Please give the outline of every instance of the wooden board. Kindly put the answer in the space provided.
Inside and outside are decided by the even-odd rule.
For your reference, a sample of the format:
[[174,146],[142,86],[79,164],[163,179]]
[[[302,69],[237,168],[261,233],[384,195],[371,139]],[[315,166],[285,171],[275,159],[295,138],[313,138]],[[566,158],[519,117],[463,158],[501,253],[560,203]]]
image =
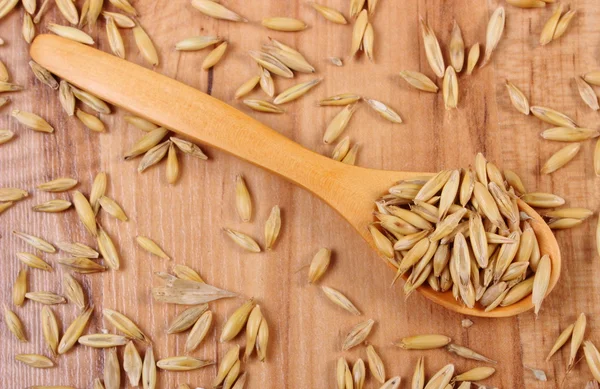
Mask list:
[[[122,204],[131,220],[125,224],[102,214],[100,221],[116,240],[123,264],[121,271],[78,277],[97,309],[88,331],[115,330],[97,314],[103,308],[117,309],[134,319],[153,339],[157,358],[183,354],[185,335],[164,335],[168,323],[182,308],[152,302],[149,288],[160,283],[152,273],[169,270],[174,263],[186,264],[198,270],[208,283],[257,298],[271,327],[271,340],[266,364],[252,359],[243,367],[249,374],[248,387],[335,387],[335,359],[343,355],[352,362],[366,356],[363,346],[342,354],[340,344],[352,325],[372,317],[377,323],[369,340],[381,354],[388,376],[399,375],[409,382],[418,356],[425,355],[428,375],[450,362],[460,371],[480,365],[437,350],[420,353],[399,350],[390,344],[399,338],[419,333],[441,333],[498,361],[497,374],[485,383],[497,387],[558,388],[565,377],[568,350],[563,350],[549,362],[543,361],[559,332],[584,311],[588,316],[588,338],[597,341],[598,293],[595,276],[600,270],[593,235],[595,220],[557,234],[565,263],[561,282],[544,305],[537,321],[531,312],[512,319],[476,320],[470,329],[460,327],[462,316],[445,311],[416,294],[405,300],[400,287],[389,288],[393,274],[337,214],[308,193],[222,152],[208,149],[209,162],[181,157],[182,175],[176,186],[167,185],[163,165],[138,175],[136,162],[124,162],[121,155],[143,133],[125,124],[122,110],[102,117],[110,131],[104,134],[91,133],[61,111],[56,93],[35,80],[27,66],[27,46],[20,37],[21,9],[1,21],[0,34],[7,42],[0,51],[14,81],[27,87],[25,92],[11,94],[12,104],[2,109],[0,127],[16,131],[17,139],[0,147],[0,186],[29,188],[32,196],[0,215],[0,256],[2,261],[0,302],[11,305],[10,288],[20,266],[13,253],[30,249],[10,233],[17,229],[52,241],[71,240],[93,244],[72,210],[62,214],[34,214],[29,207],[52,198],[68,198],[68,194],[54,195],[33,190],[38,183],[64,175],[80,179],[78,189],[87,194],[96,172],[105,171],[109,176],[108,194]],[[580,101],[572,77],[598,68],[597,20],[600,16],[600,4],[592,0],[574,0],[570,6],[579,10],[567,35],[545,47],[538,46],[539,33],[555,6],[539,10],[523,10],[508,6],[506,31],[490,65],[460,79],[460,109],[445,111],[441,94],[418,93],[399,79],[400,69],[418,70],[432,76],[423,52],[418,25],[419,14],[428,20],[442,43],[447,42],[455,18],[467,44],[484,43],[488,16],[502,2],[466,0],[442,3],[435,1],[400,2],[381,0],[373,19],[376,37],[376,64],[347,58],[352,27],[327,23],[303,2],[281,1],[246,2],[230,0],[225,3],[254,22],[242,24],[215,21],[200,14],[187,1],[136,1],[141,23],[159,48],[161,63],[157,70],[249,111],[233,99],[234,90],[257,71],[245,51],[260,48],[270,35],[302,50],[325,80],[312,93],[286,106],[286,115],[250,114],[312,150],[328,154],[332,148],[321,144],[322,132],[338,109],[316,107],[316,100],[336,93],[354,92],[386,102],[403,116],[405,124],[392,125],[364,106],[358,110],[346,133],[362,146],[357,164],[368,167],[401,170],[435,171],[446,167],[469,166],[478,150],[500,166],[519,172],[528,188],[557,193],[568,199],[568,205],[598,209],[598,182],[591,164],[594,143],[586,142],[575,160],[552,176],[538,176],[543,161],[562,145],[541,140],[539,133],[550,126],[512,109],[503,82],[509,78],[529,96],[532,104],[550,106],[573,116],[581,126],[595,127],[596,114]],[[72,385],[79,388],[90,387],[93,379],[102,376],[102,352],[80,347],[57,359],[57,368],[38,371],[13,362],[15,353],[47,353],[40,331],[40,304],[30,302],[15,310],[24,321],[30,343],[19,343],[1,326],[0,370],[6,387],[26,387],[32,385]],[[282,207],[283,229],[275,250],[254,256],[240,251],[219,230],[226,225],[262,239],[264,221],[275,203]],[[364,314],[354,317],[327,302],[317,287],[306,284],[307,265],[319,247],[329,247],[335,252],[333,263],[322,283],[344,291]],[[231,49],[213,72],[202,71],[200,65],[207,52],[179,53],[172,48],[181,39],[198,34],[218,34],[231,41]],[[243,301],[239,299],[211,304],[216,320],[208,339],[193,356],[218,360],[231,345],[217,342],[224,320]],[[252,223],[240,223],[234,208],[234,175],[245,175],[256,207]],[[172,388],[181,383],[208,388],[217,368],[211,367],[189,373],[159,373],[159,387]],[[37,134],[18,125],[8,114],[15,108],[39,113],[57,128],[53,135]],[[60,255],[42,255],[57,268],[54,273],[30,271],[29,289],[61,292],[62,269],[55,262]],[[279,15],[303,18],[311,27],[302,33],[279,33],[260,28],[259,19]],[[150,256],[134,245],[135,235],[150,235],[174,258],[170,263]],[[566,377],[567,387],[581,387],[592,377],[583,361]],[[64,329],[77,314],[74,305],[53,307]],[[128,59],[143,64],[129,31],[123,31]],[[47,21],[65,22],[54,5],[37,28],[44,32]],[[109,50],[102,22],[92,33],[100,49]],[[550,382],[538,383],[524,366],[545,369]],[[302,75],[293,80],[276,79],[276,91],[314,76]],[[347,0],[330,0],[323,3],[347,12]],[[344,68],[335,67],[326,60],[332,55],[344,58]],[[372,378],[366,387],[379,387]],[[258,90],[252,96],[264,97]]]

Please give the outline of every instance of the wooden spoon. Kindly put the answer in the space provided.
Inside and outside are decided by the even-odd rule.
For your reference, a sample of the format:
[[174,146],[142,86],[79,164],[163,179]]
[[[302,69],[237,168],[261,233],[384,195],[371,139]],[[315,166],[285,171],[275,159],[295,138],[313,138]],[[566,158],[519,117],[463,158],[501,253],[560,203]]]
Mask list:
[[[218,148],[277,174],[310,191],[340,213],[370,245],[374,246],[367,227],[373,220],[374,202],[395,183],[401,180],[424,175],[423,173],[375,170],[344,164],[310,151],[234,108],[191,87],[148,69],[79,43],[53,35],[39,35],[32,44],[30,50],[31,57],[42,66],[61,78],[101,98],[134,114],[189,137],[196,141]],[[435,292],[428,287],[422,287],[418,290],[432,301],[456,312],[470,315],[488,317],[503,317],[515,315],[532,308],[531,296],[509,307],[500,307],[488,313],[478,308],[470,309],[455,301],[450,292],[444,293]],[[537,236],[542,254],[549,254],[552,260],[552,273],[548,293],[553,289],[559,278],[561,266],[561,256],[555,237],[540,215],[520,200],[519,207],[536,220],[531,224]]]

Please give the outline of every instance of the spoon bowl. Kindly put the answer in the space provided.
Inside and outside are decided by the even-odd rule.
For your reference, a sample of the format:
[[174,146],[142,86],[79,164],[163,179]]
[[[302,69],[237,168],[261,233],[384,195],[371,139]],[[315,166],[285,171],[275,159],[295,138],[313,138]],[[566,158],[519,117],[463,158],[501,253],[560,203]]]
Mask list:
[[[225,151],[279,175],[304,188],[320,198],[341,214],[373,248],[373,241],[367,227],[373,220],[374,202],[392,186],[399,181],[424,175],[428,173],[375,170],[344,164],[308,150],[254,119],[226,104],[189,86],[145,68],[85,45],[53,35],[39,35],[32,44],[30,50],[31,57],[39,64],[64,80],[134,114],[186,136],[196,141]],[[417,289],[428,299],[453,311],[463,314],[487,317],[503,317],[516,315],[533,308],[530,296],[512,305],[485,312],[480,308],[467,308],[453,298],[451,292],[441,293],[424,286]],[[531,224],[536,234],[542,254],[548,254],[552,261],[552,273],[548,293],[554,288],[560,275],[561,257],[555,237],[540,215],[520,200],[519,207],[535,220]]]

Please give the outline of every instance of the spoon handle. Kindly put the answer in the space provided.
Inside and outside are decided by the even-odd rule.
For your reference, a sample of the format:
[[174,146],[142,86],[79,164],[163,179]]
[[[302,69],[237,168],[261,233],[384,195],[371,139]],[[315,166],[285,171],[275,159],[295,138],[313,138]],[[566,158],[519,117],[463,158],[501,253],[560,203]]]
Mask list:
[[323,198],[328,196],[322,189],[331,187],[331,178],[340,173],[346,166],[309,150],[223,102],[182,83],[130,62],[82,44],[53,35],[39,35],[29,50],[33,59],[51,72],[75,85],[96,95],[100,98],[160,125],[185,135],[198,142],[218,148],[282,176],[305,188]]

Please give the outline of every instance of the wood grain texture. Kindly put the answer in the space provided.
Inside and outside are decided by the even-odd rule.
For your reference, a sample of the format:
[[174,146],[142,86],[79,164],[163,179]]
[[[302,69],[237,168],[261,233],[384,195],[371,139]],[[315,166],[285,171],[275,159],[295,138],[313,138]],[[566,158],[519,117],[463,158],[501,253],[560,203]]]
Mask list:
[[[378,322],[369,340],[378,348],[388,372],[409,380],[418,356],[425,355],[428,374],[452,361],[460,372],[477,365],[437,350],[421,353],[397,350],[389,343],[403,336],[427,332],[446,333],[456,341],[499,361],[497,373],[488,382],[499,387],[558,388],[565,374],[568,352],[559,352],[549,364],[543,361],[556,336],[582,312],[588,313],[588,338],[597,341],[598,291],[594,275],[600,271],[590,221],[578,229],[557,233],[564,260],[562,281],[545,303],[537,321],[530,312],[513,319],[474,319],[475,325],[467,330],[460,327],[461,315],[451,313],[415,294],[406,302],[400,290],[388,288],[393,275],[341,217],[316,198],[277,177],[216,150],[208,150],[211,159],[206,162],[182,157],[182,177],[173,188],[166,183],[163,166],[138,175],[135,162],[124,162],[121,155],[142,133],[124,124],[121,111],[102,117],[110,131],[105,134],[91,133],[62,112],[55,93],[35,80],[28,68],[27,46],[20,39],[21,10],[10,15],[0,24],[0,34],[7,42],[0,52],[15,82],[28,86],[25,92],[12,94],[12,106],[3,108],[0,126],[16,131],[18,138],[0,147],[0,187],[13,186],[31,189],[33,196],[0,215],[0,253],[4,266],[0,278],[3,285],[11,285],[20,266],[13,253],[29,249],[10,233],[14,229],[42,236],[51,241],[71,240],[93,243],[72,212],[55,215],[32,214],[31,205],[67,194],[53,195],[32,190],[36,184],[63,175],[80,179],[79,189],[88,195],[94,175],[100,170],[109,173],[108,194],[122,204],[131,220],[124,224],[102,214],[101,220],[122,253],[122,271],[78,277],[98,308],[112,308],[130,315],[154,340],[157,359],[183,353],[185,335],[162,336],[170,320],[183,308],[152,303],[149,286],[159,283],[151,273],[168,270],[173,264],[153,258],[134,245],[135,235],[152,236],[176,262],[192,266],[211,284],[258,298],[272,330],[267,364],[252,360],[244,367],[249,373],[248,387],[334,387],[334,362],[341,354],[353,361],[367,356],[363,347],[342,354],[339,347],[348,329],[370,316]],[[490,64],[470,77],[460,76],[461,98],[458,110],[446,112],[440,96],[410,90],[397,74],[402,69],[419,70],[431,76],[423,51],[418,28],[418,14],[425,16],[443,43],[448,41],[454,17],[460,23],[466,43],[484,42],[487,18],[498,1],[404,2],[381,0],[373,19],[376,37],[376,66],[361,58],[338,69],[327,62],[328,56],[348,56],[351,27],[329,24],[301,2],[257,2],[227,1],[227,5],[254,21],[279,14],[304,19],[311,27],[302,33],[278,33],[261,28],[258,23],[238,24],[214,21],[196,12],[188,2],[162,1],[137,3],[141,22],[160,50],[161,65],[156,70],[231,103],[235,89],[257,70],[245,53],[273,36],[302,50],[325,80],[307,96],[287,106],[287,115],[249,114],[313,151],[329,154],[331,147],[321,144],[322,131],[337,109],[315,107],[315,100],[336,93],[355,92],[384,101],[400,112],[406,124],[393,126],[365,107],[360,107],[346,133],[362,145],[358,161],[361,166],[393,170],[428,171],[471,164],[476,151],[483,151],[490,160],[520,173],[527,187],[563,195],[570,205],[598,209],[598,183],[591,165],[593,143],[586,143],[575,160],[551,176],[538,176],[540,165],[560,144],[541,140],[538,133],[548,127],[532,117],[524,117],[511,107],[503,84],[506,77],[523,90],[533,104],[546,105],[570,114],[582,125],[593,126],[597,115],[581,102],[571,77],[598,68],[597,23],[600,7],[594,0],[577,0],[570,4],[579,12],[566,36],[542,48],[537,45],[540,30],[553,9],[523,10],[507,6],[507,28]],[[13,363],[14,353],[46,352],[40,329],[40,305],[29,302],[15,311],[25,321],[30,343],[20,344],[1,326],[0,370],[6,387],[68,384],[85,389],[102,373],[102,352],[79,347],[57,360],[57,369],[38,371]],[[322,283],[344,291],[365,315],[359,319],[335,308],[316,288],[306,284],[307,265],[318,247],[332,247],[335,261]],[[219,231],[225,225],[261,238],[264,221],[275,203],[282,208],[283,225],[280,240],[272,252],[255,255],[240,252]],[[217,33],[231,40],[231,50],[213,72],[202,71],[199,64],[208,52],[178,53],[172,49],[177,40],[203,33]],[[226,317],[241,303],[241,299],[214,303],[216,326],[195,356],[218,359],[229,348],[216,340]],[[237,173],[244,173],[257,209],[251,224],[240,223],[234,208],[233,180]],[[14,108],[37,112],[57,128],[54,135],[37,134],[19,126],[7,114]],[[213,367],[190,373],[159,373],[160,387],[174,387],[181,382],[207,387],[217,369]],[[30,289],[60,292],[61,268],[52,273],[30,271]],[[581,387],[592,376],[581,361],[567,379],[567,387]],[[73,305],[55,307],[63,330],[77,313]],[[123,31],[128,59],[143,64],[129,31]],[[523,365],[545,369],[551,382],[537,383]],[[100,50],[109,50],[102,23],[92,33]],[[55,6],[51,8],[38,28],[43,32],[47,21],[64,21]],[[295,80],[275,79],[277,91],[313,76],[302,75]],[[95,313],[89,332],[112,327]],[[346,0],[323,2],[347,13]],[[0,288],[0,302],[10,302],[10,287]],[[44,255],[52,264],[60,255]]]

